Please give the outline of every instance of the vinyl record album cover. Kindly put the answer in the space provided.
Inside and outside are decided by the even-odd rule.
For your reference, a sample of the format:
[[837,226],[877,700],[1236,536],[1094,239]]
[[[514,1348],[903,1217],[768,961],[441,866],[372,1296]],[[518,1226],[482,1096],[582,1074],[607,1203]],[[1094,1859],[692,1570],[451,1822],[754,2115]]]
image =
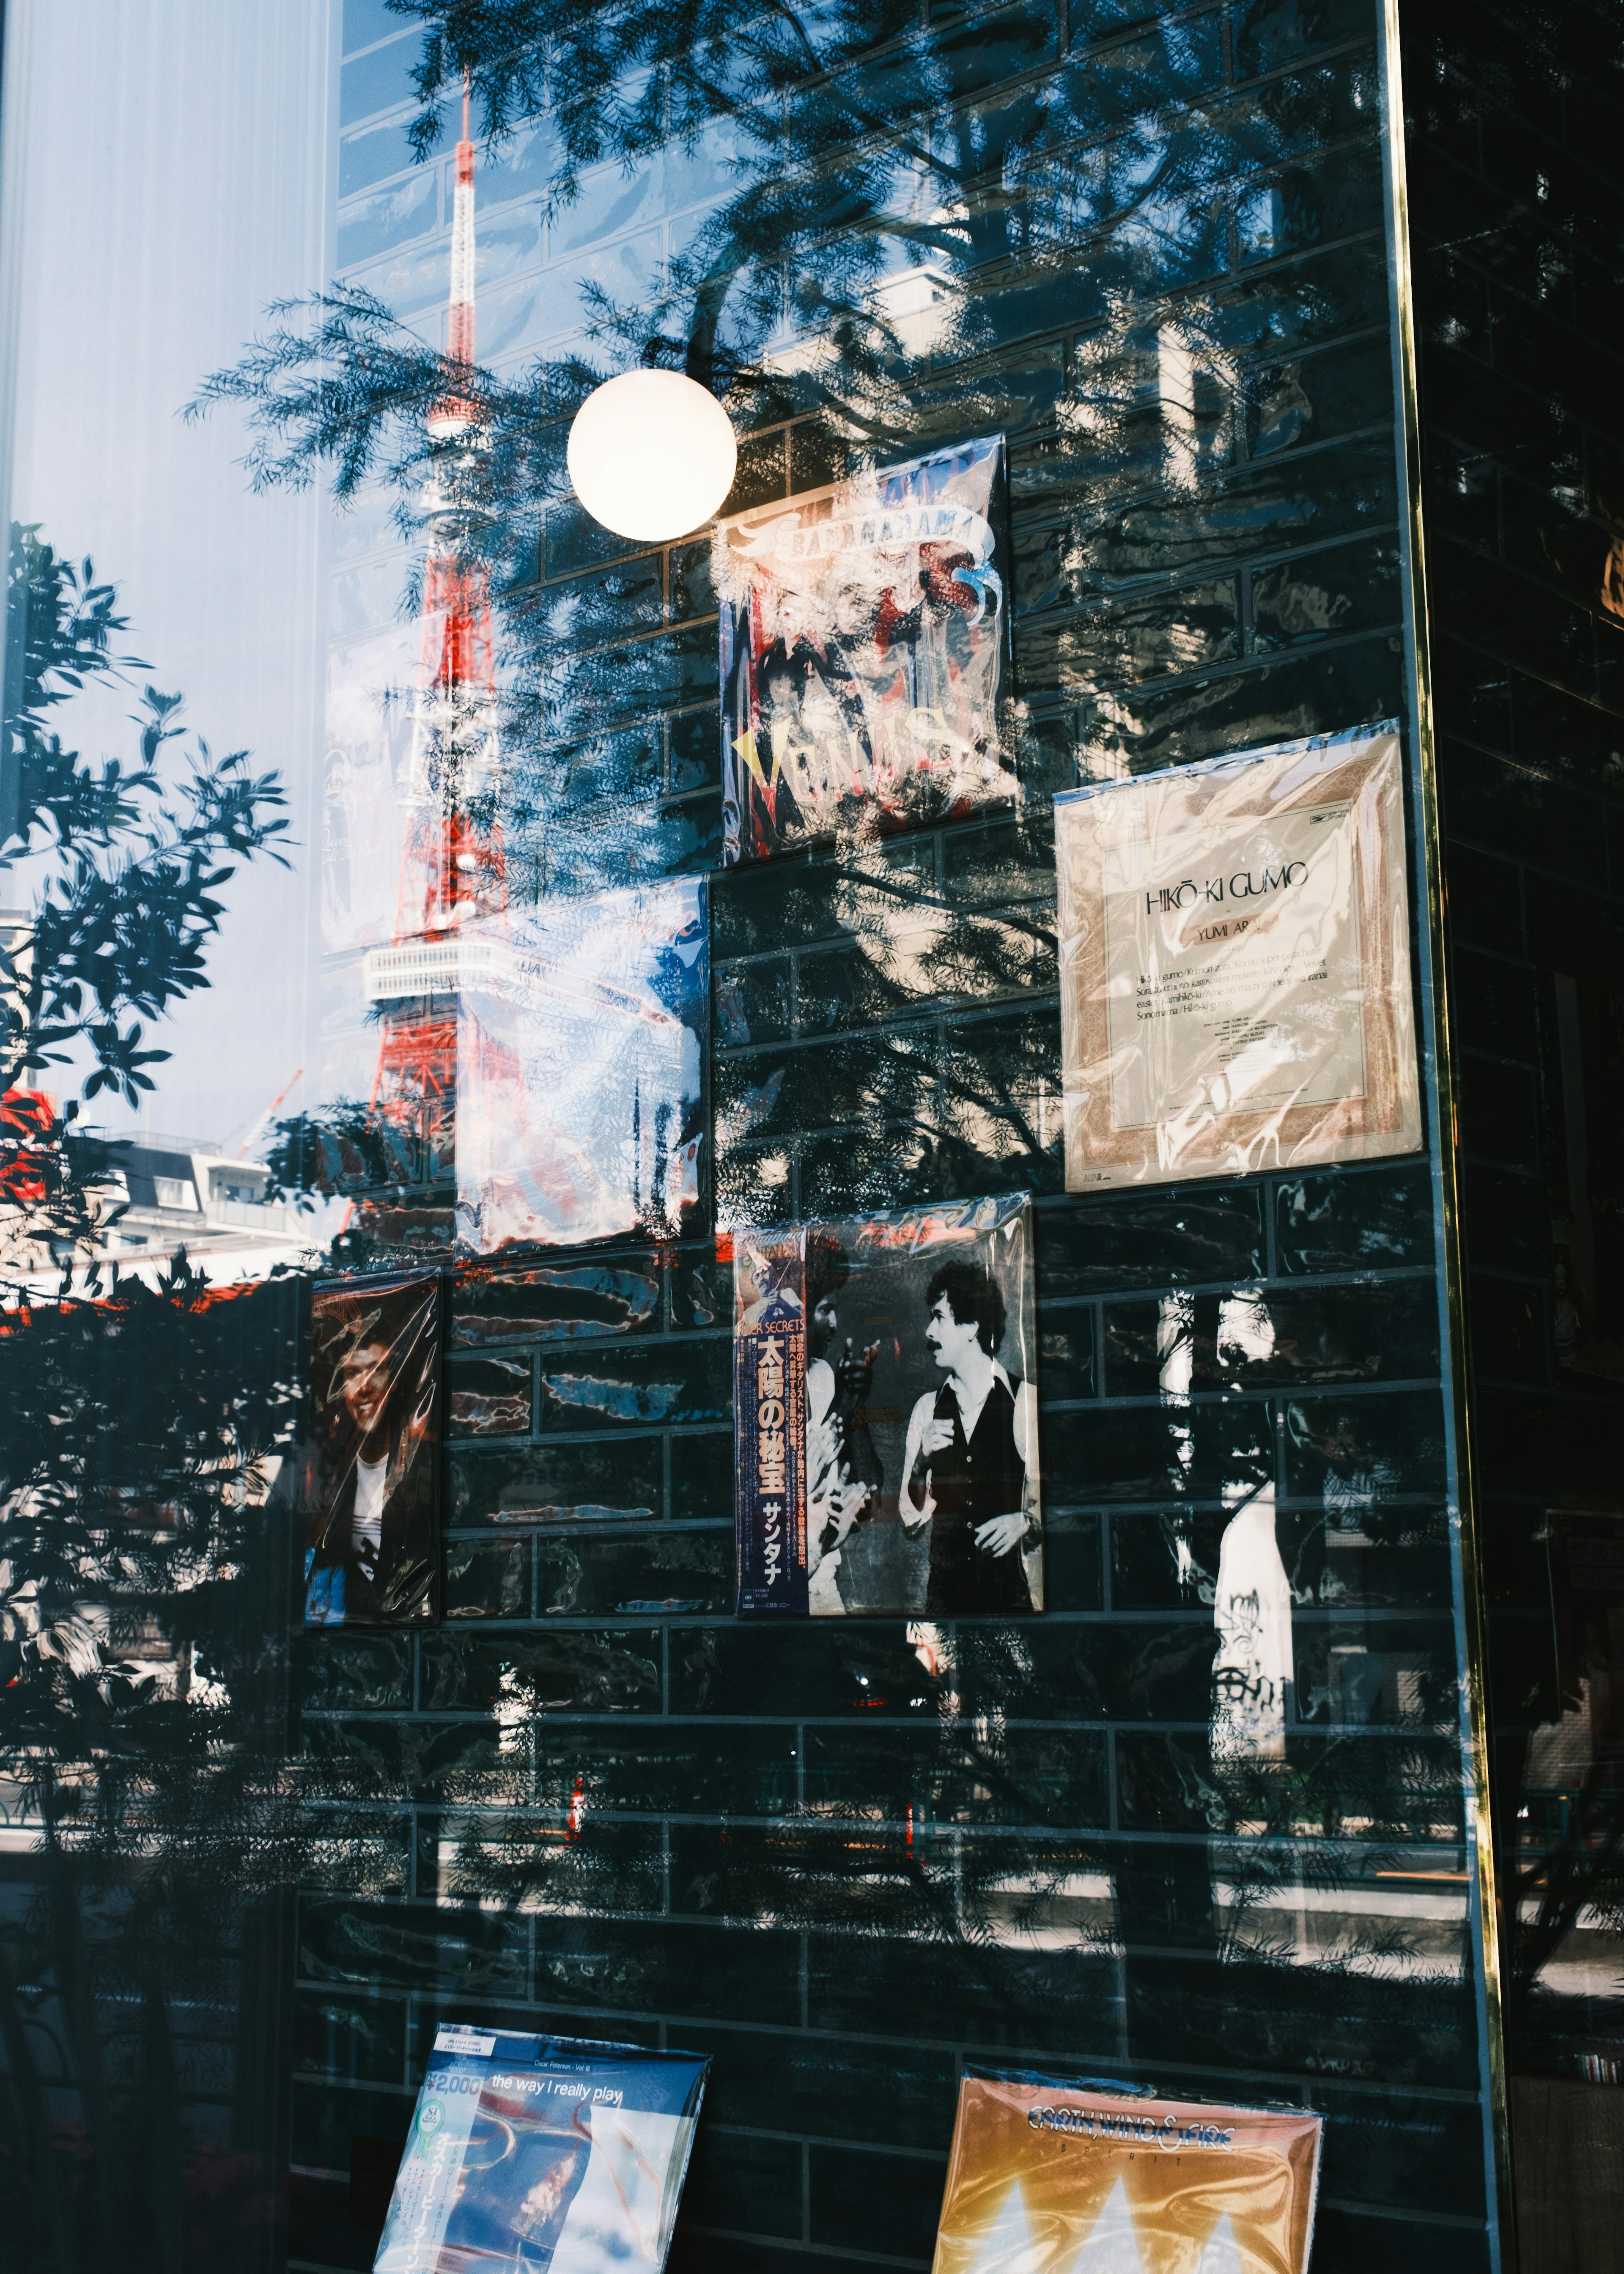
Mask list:
[[1252,2110],[1141,2097],[1039,2076],[967,2070],[962,2083],[932,2274],[1305,2274],[1312,2241],[1323,2119],[1307,2111]]
[[1041,1610],[1043,1599],[1032,1223],[1029,1201],[1018,1196],[731,1235],[735,1297],[735,1455],[738,1604],[741,1613],[904,1614],[927,1618]]
[[1397,728],[1387,725],[1070,792],[1056,800],[1066,1173],[1070,1191],[1283,1168],[1413,1151],[1422,1141],[1410,945],[1402,752]]
[[999,723],[1010,681],[1009,581],[1004,503],[1004,440],[993,435],[754,510],[718,528],[714,553],[720,614],[725,860],[730,863],[831,838],[846,829],[884,829],[932,821],[1014,796],[1015,779]]
[[312,1428],[303,1455],[300,1497],[307,1515],[304,1573],[304,1623],[312,1626],[394,1626],[425,1621],[433,1615],[440,1518],[443,1288],[440,1274],[409,1273],[317,1285],[312,1299],[310,1382]]
[[708,2057],[653,2052],[630,2046],[448,2024],[439,2029],[373,2266],[377,2274],[661,2274],[668,2251],[709,2065]]
[[473,1257],[591,1240],[642,1229],[677,1232],[699,1204],[703,1096],[702,1038],[709,1009],[709,945],[705,881],[687,877],[508,911],[465,927],[461,937],[461,1014],[457,1024],[456,1228],[458,1253]]

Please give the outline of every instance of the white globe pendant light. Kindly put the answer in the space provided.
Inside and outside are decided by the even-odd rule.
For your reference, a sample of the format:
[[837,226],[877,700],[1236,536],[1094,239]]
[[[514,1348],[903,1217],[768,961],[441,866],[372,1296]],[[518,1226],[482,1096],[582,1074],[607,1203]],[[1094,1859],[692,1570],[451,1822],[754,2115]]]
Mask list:
[[568,445],[568,468],[577,498],[590,516],[617,535],[646,542],[663,542],[695,530],[714,517],[732,487],[738,456],[733,431],[725,410],[705,388],[682,373],[651,368],[634,370],[607,380],[585,399],[572,423]]

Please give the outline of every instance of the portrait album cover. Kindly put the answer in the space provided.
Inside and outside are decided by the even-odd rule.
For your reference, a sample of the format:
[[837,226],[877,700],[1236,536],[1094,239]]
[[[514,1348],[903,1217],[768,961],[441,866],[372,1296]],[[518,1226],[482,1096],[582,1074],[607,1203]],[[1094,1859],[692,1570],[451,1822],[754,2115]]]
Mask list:
[[628,2045],[523,2034],[452,2023],[439,2028],[374,2263],[375,2274],[661,2274],[666,2258],[709,2067],[709,2056],[653,2052]]
[[760,508],[718,526],[712,550],[720,615],[724,860],[732,863],[826,840],[850,829],[877,830],[933,821],[1014,796],[1016,783],[999,718],[1011,685],[1004,440],[992,435]]
[[300,1500],[307,1513],[304,1613],[306,1626],[395,1626],[432,1620],[434,1612],[440,1525],[443,1288],[439,1274],[422,1272],[317,1284],[312,1298],[310,1383],[312,1428],[301,1455]]
[[741,1614],[901,1614],[926,1618],[1040,1611],[1043,1596],[1032,1214],[1028,1199],[1017,1196],[731,1235],[735,1302],[735,1491],[738,1607]]
[[709,942],[705,881],[683,878],[519,908],[468,924],[460,935],[461,1009],[457,1030],[456,1232],[458,1253],[475,1257],[590,1240],[642,1229],[675,1234],[698,1209],[703,1119],[703,1041],[709,1013]]
[[1422,1139],[1410,960],[1402,747],[1396,727],[1388,724],[1065,793],[1056,799],[1066,1181],[1074,1192],[1414,1151]]
[[967,2068],[962,2081],[932,2274],[1305,2274],[1312,2244],[1323,2120],[1307,2110],[1256,2110],[1168,2101],[1043,2077]]

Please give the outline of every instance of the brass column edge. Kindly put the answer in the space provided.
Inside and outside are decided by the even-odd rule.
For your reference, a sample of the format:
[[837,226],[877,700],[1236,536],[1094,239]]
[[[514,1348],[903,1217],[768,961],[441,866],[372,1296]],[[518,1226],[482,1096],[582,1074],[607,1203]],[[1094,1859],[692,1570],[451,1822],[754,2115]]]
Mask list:
[[1425,902],[1433,1022],[1436,1166],[1442,1219],[1445,1325],[1454,1429],[1465,1654],[1465,1745],[1474,1788],[1471,1838],[1475,1851],[1477,1931],[1482,1957],[1494,2186],[1501,2266],[1515,2267],[1516,2260],[1500,1948],[1502,1913],[1492,1837],[1492,1801],[1487,1730],[1486,1640],[1465,1314],[1458,1165],[1458,1083],[1451,1033],[1444,874],[1432,683],[1424,521],[1418,361],[1411,267],[1401,45],[1401,0],[1381,0],[1384,133],[1395,335],[1394,343],[1404,489],[1402,516],[1408,565],[1407,607],[1422,830],[1420,891]]

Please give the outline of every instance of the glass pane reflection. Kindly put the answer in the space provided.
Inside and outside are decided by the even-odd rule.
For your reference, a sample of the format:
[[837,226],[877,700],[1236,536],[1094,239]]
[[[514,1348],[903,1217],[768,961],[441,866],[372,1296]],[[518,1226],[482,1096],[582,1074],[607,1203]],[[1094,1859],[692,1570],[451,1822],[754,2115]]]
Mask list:
[[[752,26],[634,8],[455,17],[432,114],[412,92],[427,9],[301,4],[228,33],[182,6],[149,43],[98,4],[94,42],[36,11],[6,58],[27,158],[7,659],[6,1412],[0,1731],[6,2215],[36,2266],[368,2265],[433,2022],[448,2010],[716,2052],[676,2263],[928,2255],[962,2058],[1109,2074],[1191,2097],[1306,2101],[1330,2117],[1318,2266],[1361,2264],[1423,2214],[1434,2256],[1486,2264],[1481,1993],[1472,1960],[1430,1164],[1064,1198],[1049,798],[1056,788],[1403,712],[1397,498],[1373,19],[1368,11],[827,8]],[[1001,724],[1020,795],[1007,810],[723,867],[714,588],[706,536],[635,549],[586,521],[563,475],[568,416],[597,378],[648,359],[723,393],[742,443],[732,513],[989,433],[1007,438],[1016,688]],[[853,1621],[768,1632],[732,1619],[730,1317],[715,1235],[741,1224],[1026,1189],[1036,1194],[1049,1612],[1032,1623]],[[609,1241],[455,1259],[460,989],[483,928],[547,924],[599,891],[705,878],[712,981],[692,1182],[637,1170]],[[295,1631],[312,1277],[428,1262],[452,1280],[443,1619],[433,1631]],[[208,742],[195,825],[180,739],[157,748],[162,793],[128,776],[147,680]],[[16,841],[25,800],[48,797],[94,874],[66,915],[41,913],[56,837]],[[140,892],[119,865],[162,804],[200,836],[157,848]]]

